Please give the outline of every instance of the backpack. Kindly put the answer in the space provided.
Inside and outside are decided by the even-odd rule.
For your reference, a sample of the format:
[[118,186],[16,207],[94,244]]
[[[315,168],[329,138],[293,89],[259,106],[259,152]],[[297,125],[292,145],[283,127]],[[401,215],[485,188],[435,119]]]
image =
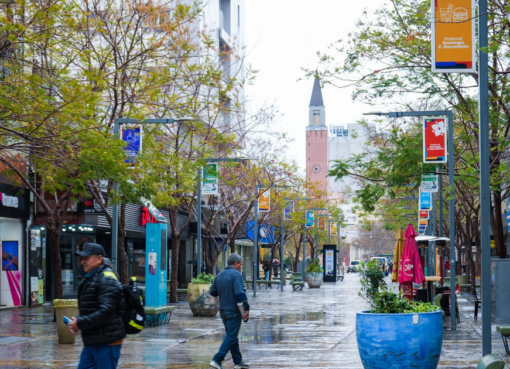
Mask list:
[[124,327],[127,334],[136,334],[142,331],[145,325],[146,317],[144,307],[144,302],[141,289],[137,287],[136,277],[131,277],[129,284],[122,285],[122,290],[123,288],[125,302]]

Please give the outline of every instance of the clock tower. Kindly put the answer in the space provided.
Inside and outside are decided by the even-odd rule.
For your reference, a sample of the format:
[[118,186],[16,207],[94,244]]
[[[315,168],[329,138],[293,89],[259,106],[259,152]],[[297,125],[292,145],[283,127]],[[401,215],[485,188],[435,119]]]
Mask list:
[[325,121],[325,111],[319,79],[316,77],[314,81],[313,89],[309,107],[309,122],[306,131],[306,176],[308,181],[316,184],[316,186],[327,193],[328,189],[327,172],[328,174],[328,130]]

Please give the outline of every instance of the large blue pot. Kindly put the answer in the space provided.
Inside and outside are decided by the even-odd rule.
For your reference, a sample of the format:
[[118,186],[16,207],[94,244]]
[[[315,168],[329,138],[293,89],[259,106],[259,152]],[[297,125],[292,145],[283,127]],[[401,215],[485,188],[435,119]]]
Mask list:
[[367,312],[357,313],[356,326],[357,343],[362,362],[365,369],[405,369],[409,368],[430,369],[437,368],[441,352],[443,337],[443,323],[441,310],[436,312],[412,314],[374,314]]

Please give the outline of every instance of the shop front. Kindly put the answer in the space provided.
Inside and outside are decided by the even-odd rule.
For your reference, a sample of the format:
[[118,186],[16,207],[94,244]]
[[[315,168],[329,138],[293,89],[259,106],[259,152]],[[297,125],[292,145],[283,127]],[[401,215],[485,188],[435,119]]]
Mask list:
[[26,297],[25,293],[26,289],[26,266],[25,262],[26,252],[26,236],[24,232],[29,215],[29,201],[28,194],[21,194],[21,188],[0,183],[0,245],[2,256],[2,268],[0,272],[0,306],[20,306],[26,304]]

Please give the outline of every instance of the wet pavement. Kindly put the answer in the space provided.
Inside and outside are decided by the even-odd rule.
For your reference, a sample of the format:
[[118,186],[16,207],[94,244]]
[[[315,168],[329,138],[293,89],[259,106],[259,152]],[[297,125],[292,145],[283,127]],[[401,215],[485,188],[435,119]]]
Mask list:
[[[257,298],[252,297],[252,290],[247,291],[252,308],[250,321],[243,324],[240,335],[240,344],[244,360],[251,364],[251,368],[290,368],[294,369],[315,368],[341,368],[362,369],[356,342],[355,325],[356,311],[367,310],[367,304],[358,296],[359,280],[357,274],[347,274],[343,282],[323,284],[320,289],[307,289],[293,292],[290,286],[286,286],[283,293],[276,288],[257,290]],[[216,318],[198,318],[193,316],[186,302],[178,302],[169,325],[153,328],[146,328],[140,335],[128,336],[123,345],[119,368],[140,368],[205,369],[219,347],[223,338],[223,326],[218,314]],[[49,306],[45,307],[0,310],[0,368],[23,368],[28,369],[51,368],[75,368],[83,345],[79,337],[74,345],[58,344],[56,336],[56,324],[51,322],[54,310]],[[473,317],[474,305],[469,295],[461,295],[459,299],[461,322],[453,333],[450,329],[450,317],[444,318],[444,339],[439,368],[475,368],[481,357],[481,334],[480,319],[476,324]],[[506,356],[500,336],[493,325],[493,353],[499,353],[510,369],[510,357]],[[229,355],[224,363],[224,368],[234,368]]]

